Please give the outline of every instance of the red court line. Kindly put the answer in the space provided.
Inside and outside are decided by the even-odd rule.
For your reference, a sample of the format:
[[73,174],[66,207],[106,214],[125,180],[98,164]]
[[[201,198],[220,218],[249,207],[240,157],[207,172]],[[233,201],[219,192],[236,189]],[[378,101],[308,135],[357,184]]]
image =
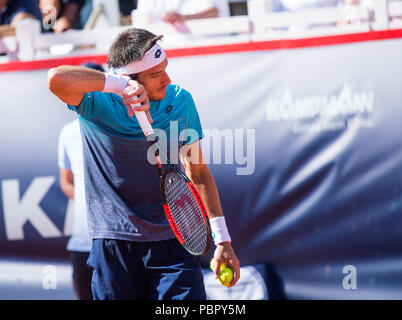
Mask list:
[[[256,51],[290,49],[334,45],[338,45],[351,43],[402,38],[402,29],[394,29],[396,30],[375,31],[337,35],[298,39],[288,39],[252,42],[193,47],[173,49],[167,49],[166,52],[169,58],[216,54]],[[96,62],[102,64],[106,63],[107,59],[107,54],[101,54],[97,55],[89,55],[69,57],[30,61],[16,61],[0,64],[0,72],[23,71],[43,69],[47,69],[61,65],[79,65],[86,62]]]

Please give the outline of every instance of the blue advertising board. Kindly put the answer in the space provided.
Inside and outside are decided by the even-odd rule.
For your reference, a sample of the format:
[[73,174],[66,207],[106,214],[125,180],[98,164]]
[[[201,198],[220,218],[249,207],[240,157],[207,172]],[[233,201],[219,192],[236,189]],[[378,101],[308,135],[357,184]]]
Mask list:
[[[203,152],[215,178],[234,247],[243,266],[267,262],[274,267],[282,279],[287,297],[296,299],[402,299],[402,262],[400,252],[402,216],[402,149],[400,145],[402,109],[402,92],[398,86],[402,81],[402,39],[385,40],[283,50],[258,50],[209,55],[170,58],[168,71],[173,81],[191,92],[196,103],[204,129]],[[69,235],[69,203],[58,186],[57,140],[61,127],[76,116],[47,89],[46,69],[34,71],[1,73],[0,162],[0,255],[65,255],[66,240]],[[207,264],[210,254],[202,261]]]

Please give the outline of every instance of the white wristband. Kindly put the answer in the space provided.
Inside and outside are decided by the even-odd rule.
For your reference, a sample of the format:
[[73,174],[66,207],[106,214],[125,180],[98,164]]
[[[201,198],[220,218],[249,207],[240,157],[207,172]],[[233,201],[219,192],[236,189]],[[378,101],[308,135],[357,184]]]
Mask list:
[[103,92],[116,93],[114,94],[122,95],[123,91],[126,87],[128,82],[131,78],[127,76],[113,74],[109,73],[105,73],[105,82],[104,87],[102,91]]
[[211,230],[215,245],[217,245],[223,242],[229,241],[230,242],[231,240],[226,224],[224,216],[218,216],[220,217],[211,218],[210,221]]

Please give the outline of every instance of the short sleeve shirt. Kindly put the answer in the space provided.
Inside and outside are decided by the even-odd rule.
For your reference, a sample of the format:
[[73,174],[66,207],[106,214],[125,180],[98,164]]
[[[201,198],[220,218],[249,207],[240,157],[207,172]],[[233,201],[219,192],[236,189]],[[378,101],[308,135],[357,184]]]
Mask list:
[[[77,112],[79,118],[83,145],[85,190],[88,212],[88,225],[91,238],[105,238],[138,241],[157,241],[169,239],[174,237],[163,210],[160,193],[158,172],[155,166],[148,159],[149,144],[142,132],[135,116],[129,118],[127,110],[120,96],[111,93],[91,92],[86,94],[78,107],[68,106]],[[169,85],[165,97],[162,101],[151,101],[150,110],[154,123],[152,124],[155,131],[165,133],[168,153],[171,158],[173,153],[178,153],[181,145],[195,142],[202,138],[202,129],[199,117],[192,97],[189,92],[177,85]],[[177,143],[171,143],[175,138]]]

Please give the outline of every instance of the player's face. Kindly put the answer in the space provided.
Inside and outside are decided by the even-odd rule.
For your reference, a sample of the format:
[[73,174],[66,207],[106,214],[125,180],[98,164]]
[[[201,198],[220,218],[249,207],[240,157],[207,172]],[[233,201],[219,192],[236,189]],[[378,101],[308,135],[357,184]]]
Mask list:
[[168,75],[166,69],[168,62],[167,57],[161,63],[149,69],[138,74],[137,80],[145,87],[148,96],[150,101],[156,101],[163,100],[166,94],[167,86],[172,82]]

